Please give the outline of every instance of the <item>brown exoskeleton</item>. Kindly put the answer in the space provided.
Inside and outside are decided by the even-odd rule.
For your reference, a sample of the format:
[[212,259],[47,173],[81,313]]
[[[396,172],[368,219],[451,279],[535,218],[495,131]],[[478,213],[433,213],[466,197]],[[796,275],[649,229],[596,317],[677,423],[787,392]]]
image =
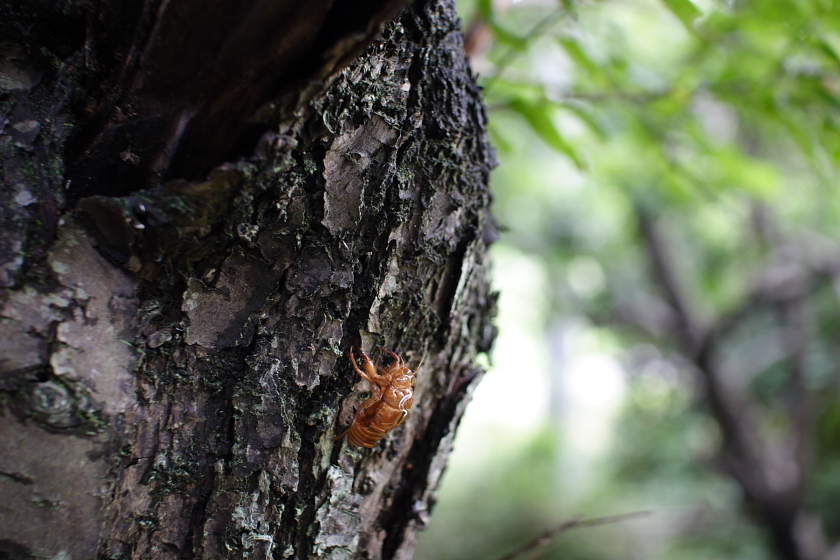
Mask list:
[[376,367],[362,349],[358,351],[365,360],[364,371],[360,369],[354,356],[355,348],[351,347],[350,358],[356,372],[371,384],[373,395],[361,404],[350,426],[333,440],[337,440],[347,435],[349,444],[371,448],[387,433],[400,425],[404,422],[413,403],[413,388],[416,384],[416,379],[414,374],[397,354],[383,348],[382,349],[393,357],[394,363],[384,368]]

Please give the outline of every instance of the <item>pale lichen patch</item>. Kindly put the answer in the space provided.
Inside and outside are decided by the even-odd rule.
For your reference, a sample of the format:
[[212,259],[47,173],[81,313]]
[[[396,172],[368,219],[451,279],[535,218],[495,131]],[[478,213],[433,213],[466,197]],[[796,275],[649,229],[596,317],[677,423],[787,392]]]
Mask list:
[[331,497],[321,505],[316,514],[316,520],[319,524],[320,530],[314,541],[314,551],[317,557],[334,560],[351,558],[357,549],[359,541],[359,529],[361,521],[358,509],[362,500],[361,496],[353,492],[353,478],[345,473],[340,467],[333,465],[328,469],[326,487]]
[[324,216],[322,223],[334,234],[340,234],[355,228],[360,221],[367,170],[374,161],[375,155],[384,146],[392,146],[397,142],[398,132],[380,116],[374,116],[363,126],[336,137],[324,158],[324,168],[323,175],[326,182],[324,196]]
[[136,306],[134,298],[135,282],[118,269],[110,265],[92,246],[84,232],[69,221],[60,230],[58,243],[49,256],[49,261],[60,282],[67,290],[60,290],[55,294],[56,301],[64,302],[70,290],[82,313],[73,313],[57,326],[56,338],[65,345],[56,349],[49,359],[55,374],[82,383],[94,391],[94,400],[102,402],[105,413],[115,413],[125,410],[134,403],[133,391],[134,381],[132,370],[137,357],[133,349],[124,339],[130,332]]
[[245,500],[234,508],[231,516],[235,534],[239,534],[244,551],[243,558],[272,558],[272,551],[275,545],[272,533],[271,522],[268,518],[271,500],[270,487],[270,474],[261,470],[258,474],[258,488],[245,496]]
[[213,285],[207,287],[201,280],[191,279],[183,297],[182,310],[186,312],[190,322],[186,338],[187,344],[203,346],[209,348],[221,348],[247,344],[253,334],[248,322],[251,315],[261,307],[270,293],[274,291],[276,280],[272,271],[261,261],[235,252],[223,264]]
[[370,307],[371,311],[367,327],[367,330],[374,333],[382,332],[383,326],[380,321],[380,309],[384,302],[396,292],[400,286],[399,280],[400,266],[397,255],[392,255],[388,262],[388,269],[380,285],[376,296]]
[[56,293],[42,294],[29,286],[21,290],[8,292],[8,296],[0,311],[0,353],[3,357],[3,371],[12,372],[45,363],[47,358],[48,332],[51,324],[62,319],[64,315],[63,309],[70,305],[71,294],[69,290],[60,290]]

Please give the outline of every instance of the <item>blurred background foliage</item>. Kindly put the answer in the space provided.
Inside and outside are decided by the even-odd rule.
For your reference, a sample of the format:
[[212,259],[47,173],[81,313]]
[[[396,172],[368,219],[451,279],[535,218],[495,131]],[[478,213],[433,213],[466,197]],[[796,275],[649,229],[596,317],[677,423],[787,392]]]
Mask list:
[[493,248],[500,303],[500,338],[461,427],[428,532],[423,533],[415,559],[496,559],[573,516],[596,517],[643,509],[651,515],[602,526],[567,531],[521,558],[608,559],[840,559],[840,198],[837,193],[840,136],[840,4],[832,0],[459,0],[470,56],[484,90],[500,164],[492,180],[501,238]]

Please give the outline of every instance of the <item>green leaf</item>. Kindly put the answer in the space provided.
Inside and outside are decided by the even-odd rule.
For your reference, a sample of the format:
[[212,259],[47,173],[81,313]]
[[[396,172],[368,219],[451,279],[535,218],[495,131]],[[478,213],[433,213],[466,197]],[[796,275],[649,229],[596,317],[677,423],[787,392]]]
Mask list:
[[556,151],[570,158],[580,170],[586,167],[584,162],[580,156],[568,142],[559,133],[553,122],[553,115],[555,108],[550,102],[544,101],[533,103],[520,98],[512,100],[509,104],[509,108],[525,118],[535,133],[550,147]]
[[715,155],[715,163],[719,168],[722,181],[729,183],[721,186],[739,188],[757,197],[766,199],[775,196],[778,192],[781,181],[777,170],[772,164],[753,158],[734,150],[723,150]]
[[528,46],[528,41],[514,34],[503,27],[498,22],[494,10],[492,0],[478,0],[477,5],[478,11],[481,17],[492,31],[495,37],[498,41],[511,47],[520,52],[525,51]]
[[690,0],[663,0],[668,9],[680,20],[689,32],[694,33],[693,22],[703,14]]
[[490,22],[494,20],[495,18],[492,2],[492,0],[478,0],[477,5],[478,10],[480,14],[485,21]]
[[558,41],[568,55],[577,66],[584,68],[592,74],[600,74],[602,69],[588,56],[577,42],[571,39],[565,38],[560,38]]
[[489,21],[488,24],[495,36],[500,42],[509,46],[520,52],[526,51],[528,47],[528,41],[508,31],[493,21]]
[[494,88],[493,93],[488,103],[491,107],[500,101],[506,106],[510,99],[527,99],[533,101],[540,100],[544,100],[546,96],[544,87],[540,84],[518,81],[508,80],[503,78],[499,78],[494,81]]
[[818,45],[823,51],[832,61],[835,65],[840,66],[840,35],[828,32],[824,32],[817,41]]
[[512,152],[512,146],[507,135],[499,129],[498,125],[495,124],[495,120],[491,120],[488,124],[488,131],[492,144],[500,153],[505,154]]
[[580,103],[574,102],[563,102],[560,106],[576,115],[582,121],[595,133],[600,140],[605,141],[607,140],[607,135],[600,123],[597,122],[590,109]]

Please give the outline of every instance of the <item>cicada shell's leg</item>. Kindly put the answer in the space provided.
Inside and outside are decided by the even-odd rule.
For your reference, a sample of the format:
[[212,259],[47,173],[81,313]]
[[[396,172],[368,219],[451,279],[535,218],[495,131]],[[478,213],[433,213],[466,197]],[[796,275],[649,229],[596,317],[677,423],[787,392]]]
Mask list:
[[[361,376],[374,386],[387,387],[391,382],[391,378],[380,368],[374,365],[372,361],[363,350],[359,349],[359,353],[364,357],[365,361],[364,367],[365,369],[365,374],[361,373],[357,367],[357,370]],[[351,350],[351,359],[352,357],[352,348]]]
[[[354,422],[362,417],[366,414],[367,410],[371,408],[382,400],[381,395],[381,391],[379,391],[378,394],[375,394],[364,401],[359,406],[357,410],[355,415]],[[374,386],[374,390],[378,390],[378,387]]]
[[[356,372],[364,379],[373,384],[373,381],[369,377],[366,372],[361,369],[358,364],[355,358],[355,354],[356,348],[351,346],[350,351],[350,359],[353,366]],[[360,353],[367,359],[366,353],[360,350]],[[367,360],[366,367],[371,361]]]
[[397,354],[383,347],[380,347],[381,350],[389,354],[394,360],[392,364],[386,368],[377,367],[377,368],[381,375],[385,376],[389,378],[396,372],[400,371],[405,367],[402,358]]
[[359,353],[365,358],[364,369],[363,371],[358,365],[354,355],[356,350],[353,346],[350,350],[350,359],[355,370],[359,375],[373,386],[380,385],[381,383],[379,378],[381,377],[376,371],[375,367],[372,362],[363,350],[359,349]]
[[381,350],[387,353],[393,358],[395,363],[397,364],[402,365],[402,358],[397,354],[383,347],[379,347]]

